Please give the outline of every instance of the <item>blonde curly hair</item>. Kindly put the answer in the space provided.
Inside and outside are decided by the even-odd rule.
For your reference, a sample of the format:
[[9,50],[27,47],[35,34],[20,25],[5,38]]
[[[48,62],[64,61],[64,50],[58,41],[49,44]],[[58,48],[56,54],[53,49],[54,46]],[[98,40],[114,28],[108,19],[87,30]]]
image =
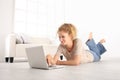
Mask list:
[[76,28],[73,24],[67,23],[65,23],[61,25],[58,29],[57,33],[61,31],[63,31],[69,34],[70,35],[72,35],[72,38],[75,39],[77,35],[77,31]]

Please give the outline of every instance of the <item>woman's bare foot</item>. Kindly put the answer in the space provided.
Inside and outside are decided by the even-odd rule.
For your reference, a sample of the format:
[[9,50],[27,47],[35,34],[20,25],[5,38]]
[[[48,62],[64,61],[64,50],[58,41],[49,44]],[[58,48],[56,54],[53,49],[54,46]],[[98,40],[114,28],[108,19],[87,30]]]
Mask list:
[[90,32],[89,35],[88,39],[90,39],[88,40],[92,39],[92,32]]
[[105,39],[101,39],[100,42],[101,44],[106,42]]

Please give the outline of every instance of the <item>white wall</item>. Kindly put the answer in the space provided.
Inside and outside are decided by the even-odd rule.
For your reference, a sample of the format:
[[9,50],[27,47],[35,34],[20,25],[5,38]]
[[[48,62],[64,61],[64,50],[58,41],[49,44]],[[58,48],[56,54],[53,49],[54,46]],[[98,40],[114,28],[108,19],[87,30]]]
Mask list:
[[119,56],[120,58],[120,49],[119,51],[120,43],[120,32],[118,28],[120,27],[120,1],[118,0],[66,0],[66,22],[70,22],[74,24],[77,26],[79,33],[79,38],[80,36],[83,40],[84,42],[87,39],[88,35],[89,32],[93,32],[94,36],[94,37],[97,41],[102,37],[106,39],[105,47],[106,46],[108,50],[108,52],[103,56],[109,56],[113,57],[114,56]]
[[4,61],[5,47],[5,39],[7,34],[12,32],[13,30],[13,25],[12,27],[13,23],[13,6],[14,0],[0,0],[0,62],[3,61]]
[[[119,48],[120,44],[120,35],[119,37],[120,32],[118,28],[119,28],[120,24],[120,4],[119,6],[120,2],[119,0],[65,0],[65,5],[66,3],[65,10],[65,22],[70,22],[77,26],[79,33],[79,37],[81,37],[84,42],[87,38],[89,32],[92,31],[94,35],[94,37],[97,41],[104,36],[107,41],[105,44],[106,48],[107,46],[108,52],[103,56],[112,56],[110,57],[116,56],[120,57],[120,52]],[[0,61],[2,61],[4,60],[5,48],[5,39],[6,35],[12,32],[13,30],[13,14],[14,0],[0,0]],[[56,21],[57,23],[57,20]]]

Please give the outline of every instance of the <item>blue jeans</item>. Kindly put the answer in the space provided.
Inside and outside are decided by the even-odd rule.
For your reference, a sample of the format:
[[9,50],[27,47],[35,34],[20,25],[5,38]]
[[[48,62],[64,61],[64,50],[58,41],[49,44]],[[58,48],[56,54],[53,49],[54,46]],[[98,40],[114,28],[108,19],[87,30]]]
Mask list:
[[94,58],[94,62],[99,61],[101,59],[101,55],[105,52],[106,52],[106,51],[105,47],[99,42],[97,45],[93,39],[91,39],[87,41],[86,44],[89,48],[91,53],[93,54]]

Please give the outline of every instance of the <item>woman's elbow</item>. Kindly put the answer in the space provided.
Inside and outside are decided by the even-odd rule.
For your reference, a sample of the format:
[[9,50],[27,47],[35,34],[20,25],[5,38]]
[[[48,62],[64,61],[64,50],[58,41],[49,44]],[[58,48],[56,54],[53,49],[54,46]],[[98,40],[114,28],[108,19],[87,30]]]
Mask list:
[[74,65],[76,65],[76,66],[80,64],[80,61],[76,61],[75,60]]

